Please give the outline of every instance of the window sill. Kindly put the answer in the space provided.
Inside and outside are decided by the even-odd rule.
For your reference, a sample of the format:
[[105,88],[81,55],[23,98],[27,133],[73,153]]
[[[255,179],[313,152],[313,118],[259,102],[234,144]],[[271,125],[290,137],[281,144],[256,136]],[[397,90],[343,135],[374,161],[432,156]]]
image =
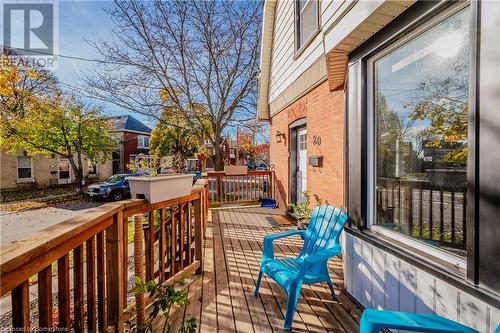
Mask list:
[[474,296],[498,308],[500,307],[500,295],[499,295],[474,284],[466,279],[466,271],[463,269],[451,264],[447,261],[435,257],[406,244],[395,240],[392,238],[370,230],[366,230],[360,231],[352,228],[346,227],[346,232],[396,257],[401,259],[417,268],[426,272],[441,280],[446,282],[469,294]]
[[15,181],[19,184],[24,183],[33,183],[36,181],[33,179],[18,179]]

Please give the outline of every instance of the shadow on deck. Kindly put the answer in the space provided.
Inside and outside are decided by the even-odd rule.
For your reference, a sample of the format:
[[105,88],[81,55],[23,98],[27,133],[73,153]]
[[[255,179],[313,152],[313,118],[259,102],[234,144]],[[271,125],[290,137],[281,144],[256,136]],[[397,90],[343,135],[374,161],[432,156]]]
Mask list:
[[[283,231],[291,227],[278,224],[284,213],[277,209],[253,208],[246,207],[211,210],[212,218],[207,228],[204,255],[204,273],[189,285],[190,304],[180,311],[184,318],[191,316],[196,317],[199,331],[204,332],[249,332],[281,332],[287,299],[285,293],[275,282],[268,278],[263,278],[259,297],[253,296],[262,250],[262,241],[265,234]],[[303,287],[293,324],[293,332],[359,332],[358,324],[361,310],[343,290],[342,260],[337,257],[330,260],[330,274],[333,278],[339,302],[332,301],[326,285],[317,284]],[[302,245],[302,241],[298,236],[276,242],[275,251],[276,256],[296,256]]]

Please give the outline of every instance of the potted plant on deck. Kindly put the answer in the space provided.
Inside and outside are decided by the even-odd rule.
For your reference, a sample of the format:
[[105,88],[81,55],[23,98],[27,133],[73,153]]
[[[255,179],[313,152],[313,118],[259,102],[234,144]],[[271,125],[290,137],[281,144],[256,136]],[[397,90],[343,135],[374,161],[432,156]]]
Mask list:
[[[304,201],[299,203],[293,203],[289,205],[289,209],[286,212],[286,214],[296,220],[298,229],[306,229],[309,223],[310,214],[312,210],[309,208],[310,204],[310,195],[308,191],[303,192],[304,197]],[[323,199],[318,196],[319,195],[314,194],[315,199],[316,203],[316,206],[320,206],[323,202]],[[328,200],[324,202],[328,205]]]
[[130,171],[143,174],[145,175],[127,177],[130,187],[131,195],[133,199],[140,198],[144,198],[151,204],[176,198],[185,196],[191,193],[193,182],[193,174],[179,174],[175,173],[169,174],[159,174],[157,170],[165,169],[169,166],[167,160],[152,156],[137,155],[135,163],[127,165]]

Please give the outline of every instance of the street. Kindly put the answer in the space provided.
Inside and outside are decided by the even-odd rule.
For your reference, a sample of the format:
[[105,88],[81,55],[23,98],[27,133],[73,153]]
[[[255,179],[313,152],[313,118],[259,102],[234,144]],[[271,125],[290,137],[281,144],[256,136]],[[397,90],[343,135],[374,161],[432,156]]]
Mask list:
[[69,205],[61,205],[57,207],[50,207],[27,211],[19,213],[10,213],[0,212],[0,245],[3,246],[10,242],[21,239],[55,224],[59,223],[71,217],[81,213],[89,209],[103,204],[103,202],[85,202]]

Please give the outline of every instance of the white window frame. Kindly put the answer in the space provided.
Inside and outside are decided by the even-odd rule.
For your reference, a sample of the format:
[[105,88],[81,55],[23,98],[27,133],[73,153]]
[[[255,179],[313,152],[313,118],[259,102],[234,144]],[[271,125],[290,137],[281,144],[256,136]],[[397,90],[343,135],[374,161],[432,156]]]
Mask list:
[[145,140],[145,138],[147,138],[149,139],[149,137],[145,135],[138,135],[137,138],[138,141],[137,148],[148,148],[149,150],[149,141],[147,146],[144,144]]
[[367,60],[367,129],[367,185],[367,226],[371,231],[390,238],[421,251],[461,269],[466,270],[467,266],[467,259],[462,257],[430,245],[411,237],[383,227],[379,226],[374,223],[376,216],[376,197],[375,193],[376,181],[376,145],[374,95],[375,82],[374,63],[390,53],[394,50],[407,43],[424,32],[430,29],[468,6],[469,2],[458,5],[446,10],[432,19],[413,30],[412,32],[381,50]]
[[[16,159],[16,179],[17,183],[21,183],[32,182],[34,181],[34,173],[33,162],[33,158],[28,156],[17,156]],[[19,178],[19,158],[28,158],[30,159],[31,177],[29,178]]]
[[[301,55],[302,53],[314,39],[320,31],[321,24],[320,20],[321,16],[320,17],[321,7],[320,9],[321,4],[320,0],[307,0],[302,8],[299,13],[297,13],[299,0],[294,0],[294,38],[295,36],[294,47],[295,53],[294,57],[295,59]],[[317,24],[316,28],[312,34],[304,40],[300,41],[300,25],[301,15],[307,7],[311,5],[315,1],[317,2],[317,8],[316,12],[317,20]],[[301,42],[299,46],[299,41]]]

